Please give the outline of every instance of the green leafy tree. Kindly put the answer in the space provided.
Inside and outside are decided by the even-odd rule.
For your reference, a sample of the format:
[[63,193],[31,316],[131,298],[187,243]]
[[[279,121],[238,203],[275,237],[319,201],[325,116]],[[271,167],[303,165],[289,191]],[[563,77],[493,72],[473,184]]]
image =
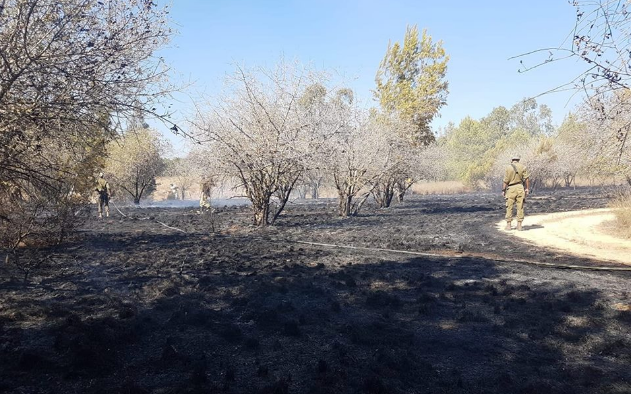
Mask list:
[[548,107],[544,105],[538,105],[535,100],[529,99],[518,103],[509,110],[502,106],[494,108],[490,114],[478,121],[469,117],[462,120],[458,127],[450,125],[442,139],[449,152],[449,158],[448,167],[452,176],[473,187],[487,187],[491,185],[488,180],[494,180],[494,167],[499,157],[505,152],[510,155],[520,147],[527,146],[530,140],[535,140],[543,136],[548,136],[552,134],[554,129],[551,123],[551,113]]
[[45,245],[54,237],[59,242],[78,220],[93,184],[93,176],[102,166],[104,144],[117,136],[126,122],[135,113],[151,114],[168,122],[162,112],[169,94],[174,90],[166,78],[168,69],[156,52],[167,43],[171,34],[168,18],[168,9],[146,0],[120,0],[98,1],[74,0],[0,0],[0,248],[32,241],[31,245]]
[[115,190],[126,192],[133,200],[135,204],[139,204],[142,197],[152,192],[156,185],[155,179],[164,169],[164,162],[161,157],[164,147],[159,135],[153,130],[144,128],[127,131],[123,137],[110,143],[107,148],[108,156],[105,167],[106,176],[111,182]]
[[552,124],[552,113],[549,107],[544,104],[538,104],[535,99],[529,98],[521,101],[514,105],[510,110],[510,128],[523,130],[532,136],[550,135],[554,132],[554,128]]
[[416,26],[408,27],[402,45],[397,42],[389,44],[384,58],[381,63],[376,76],[376,90],[373,92],[383,111],[388,115],[396,114],[404,121],[411,123],[415,126],[411,135],[407,135],[413,144],[426,145],[434,141],[435,137],[430,128],[430,123],[439,112],[440,108],[446,104],[446,97],[448,93],[448,83],[445,78],[449,58],[446,54],[441,41],[435,43],[425,29],[419,39],[419,32]]

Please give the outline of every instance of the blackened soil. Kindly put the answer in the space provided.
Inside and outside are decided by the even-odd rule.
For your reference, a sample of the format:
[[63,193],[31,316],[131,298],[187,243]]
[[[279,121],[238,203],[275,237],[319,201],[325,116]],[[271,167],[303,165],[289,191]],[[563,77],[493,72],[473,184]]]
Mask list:
[[[510,261],[516,259],[584,265],[604,264],[538,248],[497,232],[494,225],[503,216],[501,196],[486,194],[415,197],[382,211],[369,206],[360,217],[337,219],[334,201],[291,205],[275,227],[264,229],[251,228],[249,208],[219,209],[214,220],[220,231],[213,234],[209,217],[188,209],[129,209],[106,220],[92,219],[65,247],[43,251],[22,251],[21,268],[34,267],[24,284],[24,272],[11,265],[0,269],[0,392],[23,393],[611,393],[631,393],[631,311],[624,310],[631,302],[631,273],[551,269]],[[527,214],[604,207],[608,196],[601,190],[580,190],[543,194],[527,201]],[[295,241],[447,253],[453,257],[430,257],[299,244]],[[169,229],[157,221],[184,231]]]

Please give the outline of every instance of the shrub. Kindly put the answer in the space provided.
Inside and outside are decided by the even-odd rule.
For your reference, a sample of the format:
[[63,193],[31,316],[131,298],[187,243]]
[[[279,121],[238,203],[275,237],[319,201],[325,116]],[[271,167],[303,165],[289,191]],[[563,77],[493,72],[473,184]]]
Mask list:
[[610,202],[609,207],[614,209],[615,219],[615,233],[620,236],[631,239],[631,192],[622,192]]

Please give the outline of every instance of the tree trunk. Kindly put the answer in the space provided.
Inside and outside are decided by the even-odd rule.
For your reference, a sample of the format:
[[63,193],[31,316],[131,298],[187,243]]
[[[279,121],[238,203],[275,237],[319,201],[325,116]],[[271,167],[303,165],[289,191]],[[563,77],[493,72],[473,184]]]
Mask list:
[[319,197],[319,182],[314,182],[313,184],[312,182],[311,197],[313,199],[318,199]]
[[301,186],[297,188],[297,191],[300,199],[306,199],[307,192],[307,188],[305,186]]
[[268,219],[269,217],[269,202],[258,206],[253,205],[254,213],[254,223],[256,226],[263,227],[267,226],[269,223]]
[[394,194],[393,188],[389,185],[383,185],[383,189],[379,187],[373,194],[377,203],[380,208],[388,208],[391,204]]
[[346,193],[342,192],[343,193],[339,193],[339,206],[338,210],[339,216],[344,217],[349,217],[351,213],[352,197],[352,196]]
[[368,199],[371,194],[372,193],[368,192],[364,194],[364,195],[356,204],[351,213],[354,216],[358,215],[361,209],[364,204]]
[[272,226],[284,209],[293,189],[293,187],[298,179],[299,178],[295,178],[295,179],[291,184],[281,188],[277,192],[277,196],[279,199],[279,206],[272,218],[271,222]]

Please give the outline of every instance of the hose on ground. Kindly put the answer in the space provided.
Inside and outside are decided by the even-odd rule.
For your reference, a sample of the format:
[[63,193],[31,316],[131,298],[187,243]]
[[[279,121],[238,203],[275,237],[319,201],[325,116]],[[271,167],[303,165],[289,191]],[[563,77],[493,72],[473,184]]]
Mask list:
[[404,254],[440,258],[461,258],[466,257],[481,258],[502,263],[518,263],[527,264],[550,268],[561,269],[583,270],[606,271],[624,271],[631,272],[631,266],[628,267],[596,265],[592,266],[582,265],[562,264],[528,260],[520,259],[509,259],[487,254],[479,253],[455,253],[420,252],[414,251],[381,248],[363,247],[357,246],[322,243],[303,241],[294,241],[288,240],[288,242],[321,247],[345,249],[358,250],[372,252],[382,252]]

